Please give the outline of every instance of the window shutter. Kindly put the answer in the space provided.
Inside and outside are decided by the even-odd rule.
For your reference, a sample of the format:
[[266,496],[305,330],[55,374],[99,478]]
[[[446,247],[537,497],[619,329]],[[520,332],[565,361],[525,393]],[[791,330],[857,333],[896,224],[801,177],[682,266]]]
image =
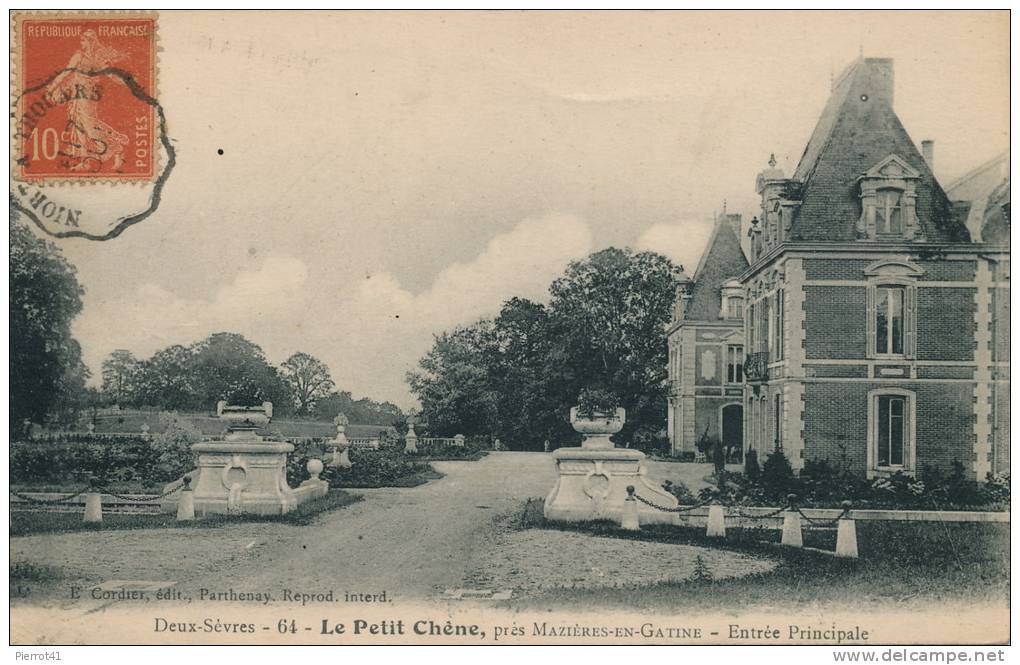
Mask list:
[[904,351],[907,359],[916,359],[916,287],[912,285],[905,288],[905,312],[904,321],[905,347]]
[[866,287],[866,311],[867,349],[867,356],[872,359],[876,354],[876,288],[873,284]]

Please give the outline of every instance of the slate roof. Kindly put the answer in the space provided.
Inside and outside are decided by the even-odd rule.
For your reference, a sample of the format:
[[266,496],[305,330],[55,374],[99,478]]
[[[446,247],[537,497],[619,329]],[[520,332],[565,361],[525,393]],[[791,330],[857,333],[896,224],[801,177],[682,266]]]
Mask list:
[[917,189],[916,211],[924,234],[929,242],[970,242],[970,236],[965,227],[956,217],[947,197],[893,110],[893,60],[878,58],[861,58],[849,66],[837,81],[792,178],[802,183],[801,196],[802,203],[793,221],[791,235],[794,240],[817,241],[854,241],[854,226],[860,215],[857,178],[891,154],[896,154],[921,174]]
[[964,219],[973,239],[985,242],[1008,242],[1009,221],[1008,216],[1010,172],[1010,152],[1006,150],[988,161],[978,166],[954,181],[945,188],[946,193],[956,207],[966,206],[964,213],[960,218]]
[[981,238],[983,242],[1008,244],[1010,240],[1010,180],[1008,176],[988,198],[988,202],[984,215],[981,232]]
[[717,220],[693,278],[691,297],[684,314],[684,321],[714,321],[720,319],[721,301],[721,288],[726,281],[737,277],[747,269],[749,265],[740,244],[740,215],[723,213]]

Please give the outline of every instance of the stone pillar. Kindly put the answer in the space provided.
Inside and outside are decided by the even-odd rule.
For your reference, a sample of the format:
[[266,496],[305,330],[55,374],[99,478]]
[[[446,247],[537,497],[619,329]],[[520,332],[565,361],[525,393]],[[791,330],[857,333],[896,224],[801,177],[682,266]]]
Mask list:
[[718,504],[713,504],[709,506],[708,519],[706,533],[707,537],[725,537],[726,533],[724,507]]
[[405,448],[404,450],[405,454],[418,454],[417,443],[418,438],[415,432],[413,418],[409,416],[408,421],[408,431],[405,437]]
[[184,486],[180,492],[177,509],[177,521],[192,521],[195,519],[194,506],[194,493],[190,486],[190,477],[186,476],[183,479]]
[[337,431],[334,441],[333,465],[349,469],[352,465],[349,455],[350,445],[345,433],[349,420],[344,413],[339,413],[334,420]]
[[86,523],[102,523],[102,508],[101,493],[97,492],[89,492],[85,494],[85,504],[83,521]]
[[628,496],[625,500],[621,523],[621,528],[632,531],[636,531],[640,529],[637,501],[634,496],[636,488],[632,485],[627,487]]
[[798,512],[792,510],[788,510],[783,512],[783,523],[781,544],[793,547],[803,547],[801,516]]
[[458,447],[464,447],[465,443],[465,436],[461,434],[454,435],[454,445]]
[[858,552],[856,528],[856,524],[855,520],[845,517],[838,520],[836,552],[836,556],[851,558],[858,558]]

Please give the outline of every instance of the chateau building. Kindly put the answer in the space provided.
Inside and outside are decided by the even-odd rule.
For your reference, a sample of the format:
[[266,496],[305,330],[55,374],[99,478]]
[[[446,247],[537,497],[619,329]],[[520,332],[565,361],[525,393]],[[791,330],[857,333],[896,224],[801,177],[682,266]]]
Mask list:
[[[686,300],[679,298],[677,320],[670,330],[670,377],[679,377],[670,399],[670,425],[675,447],[684,451],[706,422],[708,432],[718,432],[717,404],[733,399],[725,365],[703,373],[698,352],[689,365],[686,356],[691,345],[716,344],[720,358],[741,343],[746,349],[742,388],[744,448],[756,450],[761,461],[774,450],[782,450],[797,470],[809,460],[827,460],[871,477],[898,471],[923,474],[925,466],[947,470],[958,460],[974,480],[1009,468],[1009,185],[988,188],[975,200],[953,203],[936,180],[930,162],[933,145],[925,141],[921,155],[894,111],[893,61],[862,57],[833,82],[832,93],[794,173],[787,177],[772,160],[756,181],[762,209],[750,225],[750,265],[737,276],[732,273],[735,256],[714,270],[707,250]],[[721,293],[736,293],[736,284],[743,293],[743,335],[720,302]],[[977,226],[989,228],[985,234],[968,231],[968,217],[979,207]],[[701,273],[714,294],[698,303]],[[717,376],[715,383],[698,382],[704,376]]]
[[924,140],[919,152],[894,112],[892,60],[861,58],[834,81],[832,93],[793,176],[787,178],[772,159],[756,181],[762,209],[749,225],[750,266],[740,247],[740,215],[720,215],[693,279],[681,276],[669,337],[669,436],[674,454],[694,452],[701,438],[757,451],[761,460],[781,449],[797,471],[809,460],[826,460],[872,477],[895,472],[922,473],[927,466],[945,471],[959,461],[974,480],[1009,469],[1009,160],[1006,152],[958,179],[944,191],[933,174],[934,143]]
[[740,238],[741,215],[723,213],[718,217],[693,279],[680,276],[671,325],[667,332],[669,344],[669,373],[668,432],[673,455],[696,453],[698,439],[717,440],[738,455],[742,449],[744,418],[743,410],[744,316],[744,291],[738,278],[749,266],[741,247]]

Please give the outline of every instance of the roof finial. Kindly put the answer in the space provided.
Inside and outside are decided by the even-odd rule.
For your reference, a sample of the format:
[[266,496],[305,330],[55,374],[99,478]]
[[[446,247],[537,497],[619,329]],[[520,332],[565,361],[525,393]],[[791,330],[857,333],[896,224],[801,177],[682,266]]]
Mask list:
[[771,168],[775,168],[777,163],[774,153],[770,153],[770,158],[768,164]]
[[861,32],[859,36],[859,58],[862,59],[864,58],[863,39],[863,32]]
[[723,215],[726,215],[727,213],[727,201],[724,197],[723,204]]

